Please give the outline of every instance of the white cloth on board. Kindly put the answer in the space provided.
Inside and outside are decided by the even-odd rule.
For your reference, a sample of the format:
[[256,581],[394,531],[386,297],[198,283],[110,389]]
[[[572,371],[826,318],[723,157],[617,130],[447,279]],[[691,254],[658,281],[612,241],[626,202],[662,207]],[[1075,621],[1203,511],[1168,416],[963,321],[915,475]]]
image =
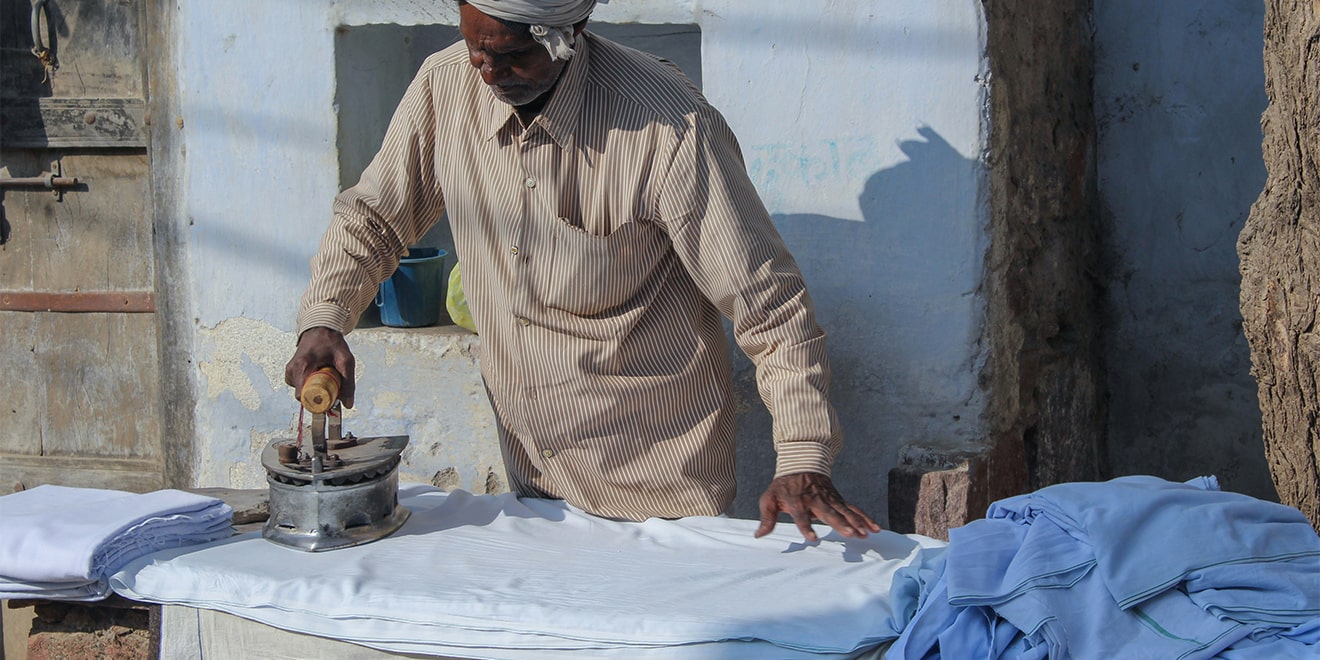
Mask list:
[[943,541],[882,531],[865,539],[843,539],[820,527],[822,543],[805,544],[793,525],[782,525],[766,538],[754,539],[755,521],[711,517],[623,522],[591,516],[561,501],[475,495],[405,485],[399,502],[413,511],[409,520],[396,534],[373,543],[321,553],[306,553],[268,542],[255,533],[196,548],[160,552],[131,563],[110,580],[115,591],[131,599],[219,610],[288,630],[334,638],[394,652],[493,658],[612,656],[619,657],[673,657],[697,654],[733,658],[796,657],[814,654],[846,658],[897,637],[916,606],[915,593],[900,591],[899,603],[890,594],[890,578],[898,570],[943,552]]
[[176,490],[163,490],[140,494],[123,491],[44,485],[0,497],[0,598],[31,598],[73,600],[97,600],[110,594],[105,578],[130,561],[155,551],[217,540],[231,535],[232,509],[221,500]]

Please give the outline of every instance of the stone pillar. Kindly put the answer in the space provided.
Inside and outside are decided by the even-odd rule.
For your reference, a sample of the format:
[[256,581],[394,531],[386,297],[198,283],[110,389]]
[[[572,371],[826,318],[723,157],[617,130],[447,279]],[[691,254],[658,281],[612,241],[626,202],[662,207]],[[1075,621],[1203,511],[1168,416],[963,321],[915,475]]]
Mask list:
[[988,183],[990,208],[990,244],[986,269],[988,361],[982,378],[987,389],[991,456],[1022,456],[1025,466],[997,465],[985,487],[992,499],[1061,482],[1099,479],[1106,475],[1104,381],[1099,324],[1102,291],[1096,275],[1100,267],[1095,161],[1095,131],[1092,91],[1091,1],[1073,0],[1045,3],[1016,0],[986,1],[990,82]]
[[950,452],[932,447],[908,447],[904,453],[911,458],[890,473],[890,527],[944,538],[948,529],[983,515],[986,506],[994,500],[1061,482],[1106,478],[1104,379],[1099,324],[1102,291],[1097,277],[1100,255],[1096,189],[1090,0],[1064,0],[1044,3],[1021,0],[985,0],[989,81],[987,182],[990,222],[984,285],[986,304],[986,362],[980,377],[986,393],[986,441],[980,452]]

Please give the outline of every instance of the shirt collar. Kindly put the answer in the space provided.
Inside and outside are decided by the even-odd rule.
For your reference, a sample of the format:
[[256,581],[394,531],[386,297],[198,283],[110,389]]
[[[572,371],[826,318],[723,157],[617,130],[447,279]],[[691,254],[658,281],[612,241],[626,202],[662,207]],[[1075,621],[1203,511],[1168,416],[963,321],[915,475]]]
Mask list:
[[[568,62],[546,105],[532,124],[541,123],[552,139],[561,147],[566,147],[577,128],[584,96],[583,94],[590,65],[589,41],[584,33],[579,35],[574,44],[575,54]],[[482,83],[484,94],[481,115],[481,137],[488,140],[493,137],[511,121],[516,122],[514,108],[495,97],[488,86]]]

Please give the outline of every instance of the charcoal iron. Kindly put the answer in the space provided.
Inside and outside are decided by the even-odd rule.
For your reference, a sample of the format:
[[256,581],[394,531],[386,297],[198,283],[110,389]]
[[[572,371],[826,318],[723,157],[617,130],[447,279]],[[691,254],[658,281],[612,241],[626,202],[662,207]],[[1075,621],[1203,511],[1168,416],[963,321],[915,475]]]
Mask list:
[[364,544],[393,534],[407,519],[411,512],[398,504],[398,469],[401,454],[409,440],[407,436],[388,436],[360,438],[342,432],[341,404],[338,400],[339,376],[333,369],[323,369],[307,377],[300,400],[304,409],[312,414],[310,447],[304,447],[300,439],[275,439],[261,452],[269,486],[269,518],[263,528],[263,537],[275,543],[305,551],[318,552]]

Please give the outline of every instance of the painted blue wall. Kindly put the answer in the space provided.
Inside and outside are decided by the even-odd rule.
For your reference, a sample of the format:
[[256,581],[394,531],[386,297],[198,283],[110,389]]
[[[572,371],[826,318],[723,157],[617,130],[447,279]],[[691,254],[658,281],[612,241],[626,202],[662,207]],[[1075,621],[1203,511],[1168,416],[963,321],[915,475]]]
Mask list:
[[1106,341],[1110,394],[1110,460],[1114,474],[1150,473],[1180,480],[1203,474],[1218,474],[1224,487],[1266,498],[1275,498],[1263,454],[1260,415],[1247,344],[1241,330],[1236,240],[1266,178],[1261,153],[1260,117],[1267,104],[1262,63],[1264,6],[1255,0],[1233,0],[1224,2],[1095,0],[1096,77],[1094,86],[1099,134],[1098,182],[1109,240],[1109,263]]

